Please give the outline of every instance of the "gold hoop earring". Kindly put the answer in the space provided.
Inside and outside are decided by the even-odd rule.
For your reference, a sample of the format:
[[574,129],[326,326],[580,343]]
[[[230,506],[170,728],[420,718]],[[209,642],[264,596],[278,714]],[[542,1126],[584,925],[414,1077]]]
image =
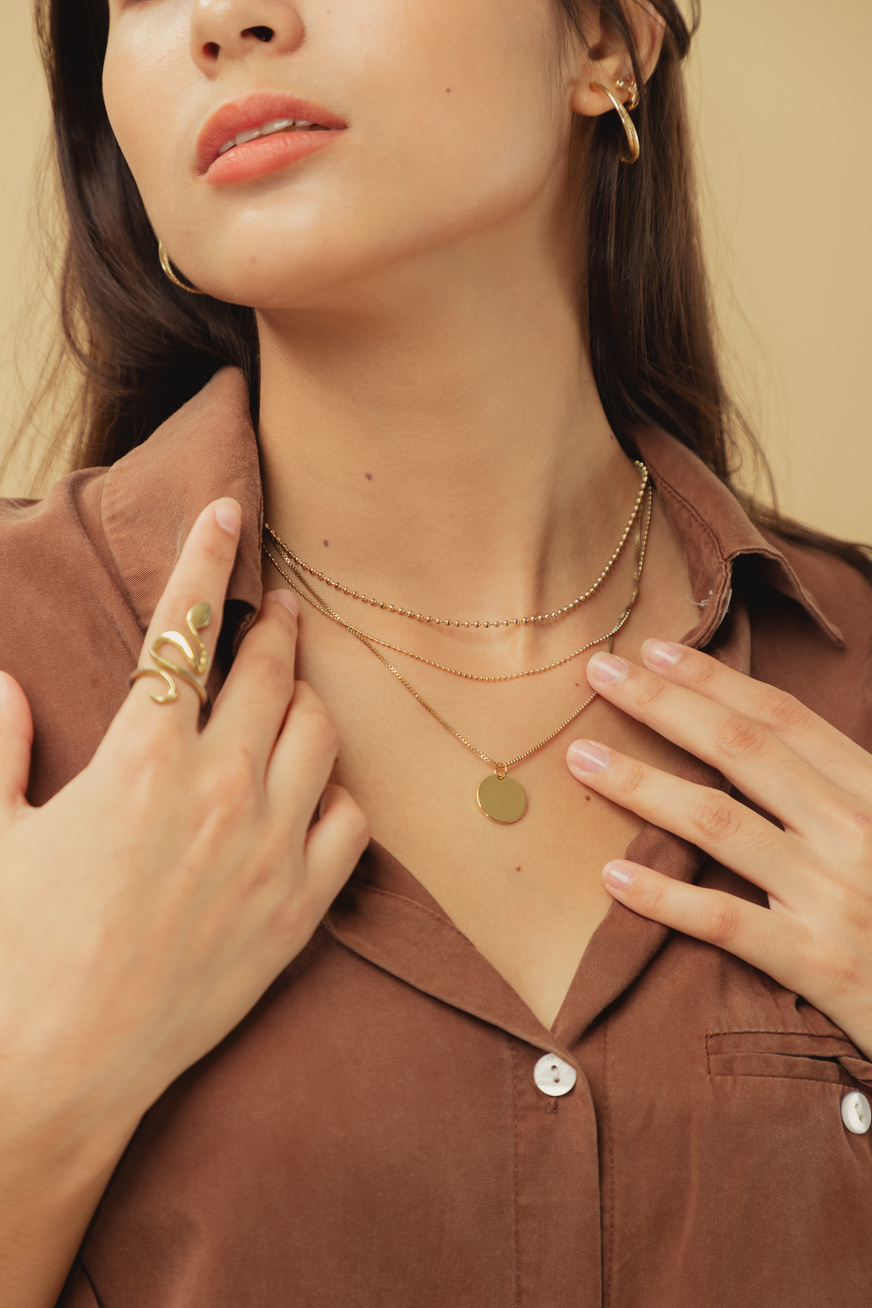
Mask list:
[[609,88],[601,84],[593,83],[589,85],[592,91],[600,92],[607,96],[618,113],[627,138],[629,153],[621,153],[621,160],[629,165],[637,162],[641,153],[639,136],[635,126],[625,106]]
[[167,278],[176,286],[191,294],[202,295],[207,293],[198,288],[181,280],[173,268],[163,242],[159,239],[158,246],[159,258],[161,267]]

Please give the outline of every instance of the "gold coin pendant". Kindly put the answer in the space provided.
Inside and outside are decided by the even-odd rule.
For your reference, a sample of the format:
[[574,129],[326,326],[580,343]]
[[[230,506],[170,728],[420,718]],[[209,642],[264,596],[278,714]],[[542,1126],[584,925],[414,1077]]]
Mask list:
[[483,814],[492,821],[502,824],[511,824],[517,822],[526,813],[527,797],[524,788],[513,778],[507,775],[501,776],[493,772],[483,779],[477,790],[477,804]]

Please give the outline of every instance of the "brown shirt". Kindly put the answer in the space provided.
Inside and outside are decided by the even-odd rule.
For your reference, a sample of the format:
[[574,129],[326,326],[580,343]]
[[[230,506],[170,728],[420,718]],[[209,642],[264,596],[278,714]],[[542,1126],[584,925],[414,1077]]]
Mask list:
[[[405,868],[374,843],[314,937],[244,1022],[214,1051],[173,1084],[143,1119],[96,1213],[61,1302],[67,1308],[590,1308],[759,1308],[867,1308],[872,1294],[872,1136],[847,1132],[839,1108],[845,1090],[872,1092],[872,1066],[827,1017],[732,955],[642,919],[615,902],[591,940],[552,1031],[546,1029]],[[220,495],[234,495],[244,507],[244,529],[225,620],[237,641],[261,599],[261,492],[257,448],[240,376],[227,370],[138,449],[113,466],[66,476],[42,502],[0,501],[0,665],[19,679],[32,705],[36,728],[30,799],[43,803],[87,764],[125,695],[146,627],[190,525],[203,506]],[[872,748],[872,591],[853,568],[826,555],[782,546],[756,529],[717,479],[671,437],[649,430],[637,437],[662,502],[684,542],[701,622],[687,640],[746,672],[790,690],[855,740]],[[648,826],[627,853],[677,878],[704,883],[765,904],[763,893],[671,835]],[[563,1098],[544,1093],[533,1079],[538,1060],[553,1053],[578,1079]],[[681,774],[711,784],[726,784],[697,760],[686,756]],[[225,674],[231,642],[213,672],[213,692]]]

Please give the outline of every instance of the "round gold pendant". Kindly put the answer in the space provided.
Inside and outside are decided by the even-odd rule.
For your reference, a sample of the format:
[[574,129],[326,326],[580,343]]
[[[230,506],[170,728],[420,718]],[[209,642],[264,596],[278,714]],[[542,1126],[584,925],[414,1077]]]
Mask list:
[[483,814],[492,821],[502,824],[511,824],[517,822],[526,813],[527,797],[524,788],[513,778],[507,775],[501,777],[493,773],[484,778],[477,790],[477,804]]

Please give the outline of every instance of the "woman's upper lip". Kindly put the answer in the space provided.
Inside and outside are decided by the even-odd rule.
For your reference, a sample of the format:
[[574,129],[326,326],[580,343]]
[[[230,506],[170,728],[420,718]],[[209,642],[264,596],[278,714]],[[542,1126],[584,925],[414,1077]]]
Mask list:
[[223,105],[207,119],[200,132],[197,144],[197,168],[200,173],[205,173],[218,156],[221,146],[239,133],[256,128],[278,119],[287,118],[303,120],[333,129],[343,129],[348,126],[344,120],[321,106],[283,92],[263,91],[250,94]]

